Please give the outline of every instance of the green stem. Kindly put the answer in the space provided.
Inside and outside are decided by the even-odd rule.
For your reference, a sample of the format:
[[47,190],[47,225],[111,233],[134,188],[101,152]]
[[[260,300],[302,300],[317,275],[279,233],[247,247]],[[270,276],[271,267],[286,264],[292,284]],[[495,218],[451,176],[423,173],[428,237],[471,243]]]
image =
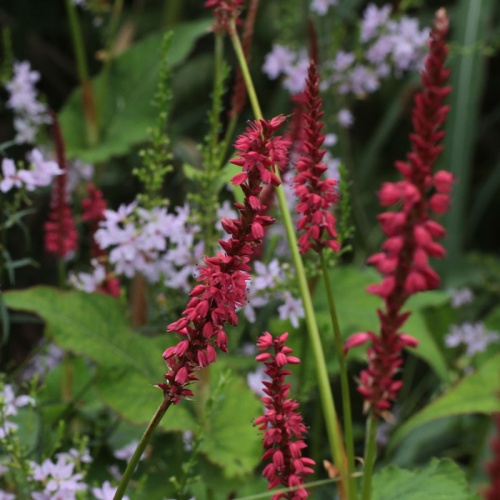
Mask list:
[[82,96],[85,119],[88,145],[92,146],[98,143],[98,123],[94,97],[86,60],[83,38],[75,6],[72,0],[66,0],[66,7],[68,15],[74,50],[77,64],[77,70],[82,89]]
[[138,463],[154,431],[159,424],[171,404],[171,400],[164,398],[154,415],[143,435],[133,455],[130,460],[119,484],[116,492],[112,500],[121,500],[127,488],[127,486]]
[[376,455],[376,437],[378,425],[378,417],[371,411],[367,421],[367,431],[365,449],[364,468],[362,492],[362,500],[370,500],[371,496],[371,483],[373,472]]
[[238,35],[234,21],[232,21],[230,28],[230,36],[238,61],[246,86],[249,99],[256,119],[262,119],[263,115],[260,106],[253,83],[249,70],[245,55]]
[[215,52],[214,57],[215,61],[214,76],[214,86],[212,104],[212,111],[211,115],[214,122],[212,125],[212,140],[210,168],[214,166],[216,162],[216,155],[218,148],[220,127],[219,104],[217,97],[218,89],[220,85],[220,79],[223,78],[222,72],[223,56],[223,41],[222,34],[216,32],[215,37]]
[[[345,465],[345,455],[337,416],[329,380],[323,349],[302,259],[299,252],[295,231],[290,212],[289,211],[283,186],[281,183],[276,189],[280,209],[290,248],[298,282],[305,314],[306,325],[315,362],[318,386],[331,453],[336,466],[341,471],[341,476],[345,479],[348,469]],[[233,21],[230,28],[230,35],[245,82],[254,114],[257,119],[263,119],[262,113],[241,44]],[[344,482],[344,490],[340,497],[349,498],[347,484]]]
[[357,485],[356,480],[353,475],[355,471],[355,461],[353,432],[351,406],[348,376],[346,362],[343,349],[343,344],[340,329],[330,277],[324,252],[320,252],[320,256],[322,271],[325,282],[326,291],[334,334],[334,338],[340,369],[341,388],[343,407],[343,414],[345,433],[345,439],[348,459],[349,487],[350,495],[352,499],[357,499]]

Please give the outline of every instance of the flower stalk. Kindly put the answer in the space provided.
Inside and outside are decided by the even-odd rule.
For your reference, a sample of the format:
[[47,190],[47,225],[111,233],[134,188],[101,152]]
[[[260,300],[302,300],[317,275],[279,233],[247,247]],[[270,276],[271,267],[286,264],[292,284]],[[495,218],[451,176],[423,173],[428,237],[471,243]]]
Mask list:
[[[307,329],[315,362],[319,393],[324,416],[331,453],[336,465],[339,469],[343,478],[347,476],[348,469],[345,458],[341,433],[328,375],[322,343],[317,324],[312,300],[307,281],[304,265],[300,254],[296,235],[291,215],[288,209],[285,192],[281,184],[276,189],[277,198],[290,249],[303,304]],[[230,33],[231,40],[246,84],[249,98],[254,114],[258,118],[262,118],[262,113],[245,57],[236,29],[234,21],[232,21]],[[347,484],[342,482],[340,486],[342,498],[349,498]]]

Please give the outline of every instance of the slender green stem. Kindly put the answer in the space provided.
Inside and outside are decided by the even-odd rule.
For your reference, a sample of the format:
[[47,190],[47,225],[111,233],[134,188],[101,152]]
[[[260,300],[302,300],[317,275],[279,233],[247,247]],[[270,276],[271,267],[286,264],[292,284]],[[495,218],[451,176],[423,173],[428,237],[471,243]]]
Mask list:
[[355,464],[354,443],[352,421],[351,405],[349,387],[347,368],[343,348],[343,344],[340,329],[330,277],[324,252],[320,252],[320,257],[322,272],[324,277],[327,297],[334,334],[334,338],[340,369],[341,391],[342,395],[346,450],[348,459],[349,485],[350,494],[352,499],[357,499],[357,485],[356,480],[353,476],[355,469]]
[[133,473],[154,431],[159,424],[171,404],[171,400],[164,398],[154,415],[143,435],[135,451],[128,464],[112,500],[121,500],[126,490]]
[[215,50],[214,57],[215,61],[214,74],[214,86],[212,104],[212,111],[211,115],[213,120],[211,133],[212,133],[211,142],[212,140],[210,168],[214,168],[216,161],[215,156],[218,150],[220,126],[219,105],[217,94],[220,83],[220,79],[224,77],[222,73],[223,69],[222,67],[223,63],[223,47],[224,49],[222,34],[217,32],[215,35]]
[[[348,469],[345,464],[345,456],[341,434],[327,370],[323,349],[302,259],[299,252],[295,231],[290,212],[289,211],[283,186],[281,183],[276,189],[280,209],[290,248],[304,308],[308,334],[315,362],[318,387],[331,451],[335,464],[341,472],[341,476],[345,479]],[[262,119],[263,117],[242,47],[233,21],[230,34],[239,64],[243,75],[254,114],[257,119]],[[344,482],[341,497],[348,498],[348,484]]]
[[71,0],[66,0],[66,7],[68,15],[74,50],[77,64],[77,69],[79,78],[82,88],[82,95],[88,143],[91,147],[98,143],[98,122],[94,96],[88,70],[82,33],[78,19],[74,2]]
[[362,492],[362,500],[370,500],[371,496],[371,484],[376,454],[376,437],[378,425],[378,417],[371,411],[367,421],[366,441],[365,448],[364,468]]
[[257,119],[262,119],[263,115],[260,106],[253,83],[249,70],[245,55],[238,35],[234,21],[232,21],[230,29],[230,36],[238,61],[246,86],[247,92],[254,114]]

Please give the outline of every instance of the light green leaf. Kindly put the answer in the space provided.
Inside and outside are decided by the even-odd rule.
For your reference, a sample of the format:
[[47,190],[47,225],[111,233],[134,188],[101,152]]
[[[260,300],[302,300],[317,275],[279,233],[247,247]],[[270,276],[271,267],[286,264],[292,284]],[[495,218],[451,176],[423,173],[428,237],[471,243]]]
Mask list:
[[[211,412],[207,429],[205,429],[202,450],[210,462],[222,467],[227,478],[232,478],[249,474],[259,462],[263,450],[261,437],[258,430],[252,426],[253,419],[262,414],[263,405],[242,379],[231,371],[224,387]],[[213,390],[222,370],[227,370],[222,362],[211,365],[210,372]]]
[[[12,309],[31,312],[40,316],[46,323],[46,331],[60,347],[77,355],[85,356],[97,364],[97,372],[94,382],[98,394],[106,405],[126,419],[134,423],[148,423],[160,402],[162,395],[158,389],[154,388],[154,384],[161,380],[161,374],[164,368],[161,355],[168,341],[167,337],[148,338],[134,333],[128,324],[121,302],[117,299],[103,294],[90,294],[74,291],[62,291],[48,287],[35,287],[27,290],[2,293],[5,304]],[[186,409],[179,405],[171,409],[161,423],[163,428],[171,430],[185,430],[194,428],[194,423]]]
[[[369,268],[361,269],[354,266],[344,266],[335,268],[331,272],[331,280],[333,288],[342,336],[345,339],[353,333],[370,330],[379,332],[379,321],[375,310],[383,305],[379,298],[366,292],[366,285],[380,281],[380,276]],[[404,309],[413,311],[403,328],[405,332],[419,340],[419,347],[410,351],[415,355],[425,360],[442,380],[448,380],[448,370],[446,361],[426,323],[423,311],[426,307],[442,305],[449,301],[448,295],[440,292],[433,291],[418,294],[410,299]],[[323,280],[316,289],[314,300],[316,310],[320,313],[328,311],[326,296]],[[367,346],[363,348],[353,349],[351,354],[359,358]]]
[[[156,33],[135,44],[112,62],[107,80],[104,105],[100,105],[99,113],[100,121],[100,139],[97,146],[90,148],[86,142],[85,123],[80,89],[75,90],[60,113],[59,118],[65,139],[68,157],[81,159],[90,162],[102,162],[113,156],[125,154],[135,145],[147,139],[149,129],[155,122],[157,111],[151,104],[158,83],[163,33]],[[207,32],[213,20],[204,19],[179,25],[175,28],[169,49],[167,66],[171,70],[188,56],[198,38]],[[92,87],[98,103],[103,90],[103,75],[100,74],[92,80]]]
[[373,487],[372,500],[427,500],[431,499],[448,500],[479,500],[479,496],[468,488],[464,473],[454,462],[448,459],[439,460],[434,458],[429,465],[424,469],[413,471],[402,469],[392,466],[387,467],[377,472],[373,477]]
[[394,433],[390,444],[391,448],[398,443],[411,431],[421,425],[437,419],[450,416],[477,413],[489,414],[495,412],[500,412],[500,399],[498,395],[500,388],[500,354],[493,357],[486,362],[474,373],[464,378],[454,387],[423,409],[404,424]]

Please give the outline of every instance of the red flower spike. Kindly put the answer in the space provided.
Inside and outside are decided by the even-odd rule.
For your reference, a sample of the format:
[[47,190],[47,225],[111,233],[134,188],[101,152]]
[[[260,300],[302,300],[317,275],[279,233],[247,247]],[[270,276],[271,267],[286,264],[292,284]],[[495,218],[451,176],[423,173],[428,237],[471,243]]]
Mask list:
[[261,460],[270,462],[264,469],[262,474],[268,481],[268,490],[280,485],[287,487],[298,487],[298,489],[285,493],[278,493],[272,496],[272,500],[277,500],[281,498],[294,499],[307,498],[308,494],[303,487],[303,476],[313,473],[314,460],[302,456],[302,449],[306,447],[304,437],[307,430],[301,415],[297,410],[299,405],[296,401],[286,398],[291,384],[285,384],[285,377],[292,372],[284,368],[288,364],[296,364],[301,361],[293,356],[288,356],[294,351],[285,345],[289,333],[274,338],[266,331],[258,340],[257,346],[260,351],[268,351],[259,354],[255,359],[266,364],[265,372],[271,380],[264,383],[264,391],[267,395],[262,398],[266,408],[265,414],[255,420],[254,425],[264,432],[264,448],[266,448]]
[[381,325],[380,336],[372,335],[368,332],[354,334],[346,343],[346,349],[371,340],[371,345],[368,349],[368,368],[361,373],[358,390],[365,399],[365,410],[371,409],[381,417],[386,417],[402,384],[393,379],[402,364],[402,350],[406,347],[416,347],[419,341],[400,331],[410,313],[400,313],[410,295],[435,288],[439,285],[439,277],[429,266],[428,257],[443,257],[444,248],[434,240],[445,235],[443,227],[430,219],[431,212],[442,213],[448,211],[453,177],[449,172],[441,171],[433,175],[432,166],[442,148],[438,143],[445,136],[441,128],[449,108],[441,103],[450,90],[445,84],[450,72],[443,67],[448,50],[445,41],[448,31],[448,19],[443,8],[436,15],[434,26],[430,34],[429,51],[425,64],[425,70],[421,73],[423,88],[415,98],[415,105],[412,113],[414,133],[410,134],[412,152],[408,154],[406,162],[397,161],[395,165],[405,180],[392,183],[384,183],[379,193],[379,198],[381,206],[389,206],[399,203],[399,211],[382,213],[378,218],[383,231],[388,237],[380,252],[368,259],[368,263],[376,266],[383,276],[382,283],[368,286],[366,291],[380,296],[384,301],[384,309],[378,311]]
[[498,500],[500,497],[500,413],[498,413],[493,415],[493,419],[496,427],[496,434],[491,442],[492,456],[492,460],[487,464],[486,468],[491,480],[489,488],[484,493],[484,498],[487,500]]
[[289,143],[274,134],[284,121],[284,117],[280,116],[269,121],[261,120],[249,123],[247,129],[237,140],[235,144],[239,157],[232,162],[242,167],[243,173],[235,177],[240,180],[244,196],[243,204],[234,204],[239,213],[239,219],[223,219],[223,227],[232,238],[220,242],[224,252],[220,252],[214,257],[206,257],[199,270],[198,283],[190,293],[190,299],[180,319],[168,325],[167,331],[177,333],[183,337],[176,350],[167,349],[163,356],[169,371],[164,375],[165,381],[158,384],[170,401],[175,404],[192,392],[185,387],[196,379],[195,372],[202,366],[206,366],[216,361],[216,347],[226,353],[228,339],[224,328],[226,324],[236,325],[238,321],[236,310],[247,302],[247,284],[250,279],[248,263],[256,247],[262,243],[263,228],[272,224],[274,219],[265,215],[266,207],[257,201],[265,183],[280,182],[273,170],[277,161],[285,161]]
[[[87,186],[87,197],[83,199],[81,203],[82,211],[82,220],[88,224],[90,229],[91,245],[90,253],[92,258],[95,258],[105,266],[107,265],[107,253],[101,249],[95,240],[94,236],[99,228],[99,223],[106,218],[104,214],[107,207],[106,201],[101,190],[97,189],[91,182]],[[102,293],[117,297],[120,297],[120,284],[118,279],[112,272],[108,270],[103,282],[99,286],[98,290]]]
[[44,225],[45,235],[45,250],[56,255],[62,259],[70,257],[78,248],[78,235],[67,197],[67,164],[65,156],[63,137],[57,117],[53,112],[51,132],[56,151],[57,162],[63,173],[57,176],[52,192],[49,217]]
[[326,151],[321,149],[325,137],[321,132],[324,123],[320,121],[323,114],[322,108],[322,100],[319,96],[319,78],[315,62],[311,61],[309,67],[306,88],[303,94],[305,109],[302,115],[305,124],[303,132],[301,154],[300,158],[296,165],[297,173],[294,180],[295,192],[299,200],[296,210],[301,216],[297,224],[300,235],[298,241],[300,251],[303,255],[310,249],[320,252],[323,248],[329,247],[336,252],[340,249],[335,228],[336,221],[331,212],[332,208],[338,201],[338,196],[336,192],[337,182],[333,179],[320,179],[327,167],[322,161]]

